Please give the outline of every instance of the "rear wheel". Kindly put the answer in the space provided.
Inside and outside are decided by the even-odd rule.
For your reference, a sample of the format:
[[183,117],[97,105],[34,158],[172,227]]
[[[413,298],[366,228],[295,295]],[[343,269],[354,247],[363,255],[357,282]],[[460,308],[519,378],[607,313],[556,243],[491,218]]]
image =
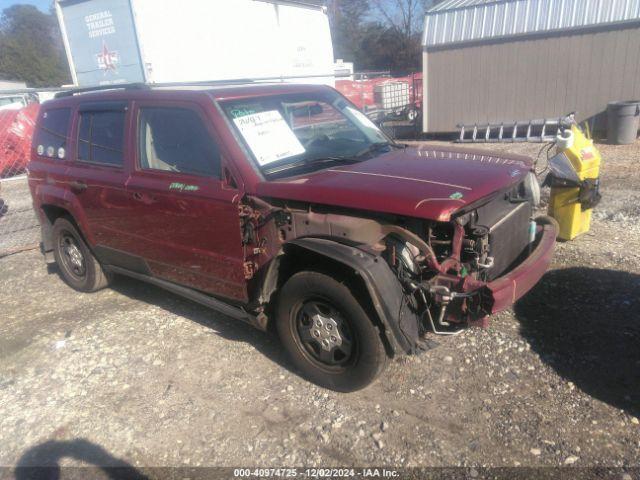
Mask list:
[[76,290],[84,292],[92,292],[106,287],[109,282],[109,278],[86,244],[73,223],[65,218],[58,218],[53,225],[52,233],[55,259],[61,274],[66,283]]
[[326,275],[315,272],[300,272],[289,279],[280,291],[276,317],[278,333],[292,360],[308,379],[321,386],[338,391],[346,392],[358,390],[373,382],[386,366],[387,355],[378,330],[347,287]]

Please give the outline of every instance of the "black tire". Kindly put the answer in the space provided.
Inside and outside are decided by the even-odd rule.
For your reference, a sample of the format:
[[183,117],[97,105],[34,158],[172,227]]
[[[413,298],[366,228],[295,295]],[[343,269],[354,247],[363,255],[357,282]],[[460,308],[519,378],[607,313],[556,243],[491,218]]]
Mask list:
[[[324,274],[308,271],[295,274],[287,281],[279,294],[276,312],[276,324],[279,336],[292,361],[305,377],[320,386],[342,392],[356,391],[372,383],[385,368],[388,358],[380,333],[347,286]],[[336,338],[330,334],[337,329],[339,334]],[[323,326],[326,332],[319,325]]]
[[61,217],[56,220],[53,226],[52,233],[54,256],[62,277],[69,286],[81,292],[94,292],[109,285],[109,277],[105,272],[86,244],[84,240],[73,223],[66,218]]

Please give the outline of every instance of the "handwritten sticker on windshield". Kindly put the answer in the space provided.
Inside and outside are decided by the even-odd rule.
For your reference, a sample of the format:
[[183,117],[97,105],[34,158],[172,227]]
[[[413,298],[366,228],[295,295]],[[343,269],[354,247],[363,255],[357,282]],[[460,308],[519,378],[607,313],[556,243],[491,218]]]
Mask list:
[[233,109],[232,110],[231,108],[230,113],[233,118],[237,118],[253,114],[256,112],[254,109],[247,107],[238,107]]
[[279,111],[273,110],[243,116],[233,119],[256,158],[260,167],[286,158],[302,154],[306,151]]

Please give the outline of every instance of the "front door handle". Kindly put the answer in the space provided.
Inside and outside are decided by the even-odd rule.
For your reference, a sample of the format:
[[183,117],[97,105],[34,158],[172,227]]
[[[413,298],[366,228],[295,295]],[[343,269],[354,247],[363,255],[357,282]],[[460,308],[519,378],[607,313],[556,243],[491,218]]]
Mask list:
[[141,202],[145,204],[151,204],[153,203],[157,200],[154,196],[139,192],[134,192],[132,195],[133,199],[137,201]]
[[70,183],[70,187],[73,191],[78,192],[82,192],[86,190],[87,188],[87,184],[81,181],[73,181]]

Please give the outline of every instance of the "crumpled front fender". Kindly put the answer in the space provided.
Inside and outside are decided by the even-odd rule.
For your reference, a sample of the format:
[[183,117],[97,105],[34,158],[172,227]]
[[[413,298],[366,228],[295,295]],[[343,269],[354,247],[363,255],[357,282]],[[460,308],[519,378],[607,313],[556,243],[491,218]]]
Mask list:
[[352,246],[328,239],[312,237],[304,237],[287,242],[284,246],[285,254],[288,250],[296,248],[307,250],[331,259],[352,269],[363,281],[371,298],[372,305],[382,325],[383,333],[391,346],[394,353],[413,353],[417,350],[419,315],[408,307],[402,286],[386,262],[380,256],[369,253]]

